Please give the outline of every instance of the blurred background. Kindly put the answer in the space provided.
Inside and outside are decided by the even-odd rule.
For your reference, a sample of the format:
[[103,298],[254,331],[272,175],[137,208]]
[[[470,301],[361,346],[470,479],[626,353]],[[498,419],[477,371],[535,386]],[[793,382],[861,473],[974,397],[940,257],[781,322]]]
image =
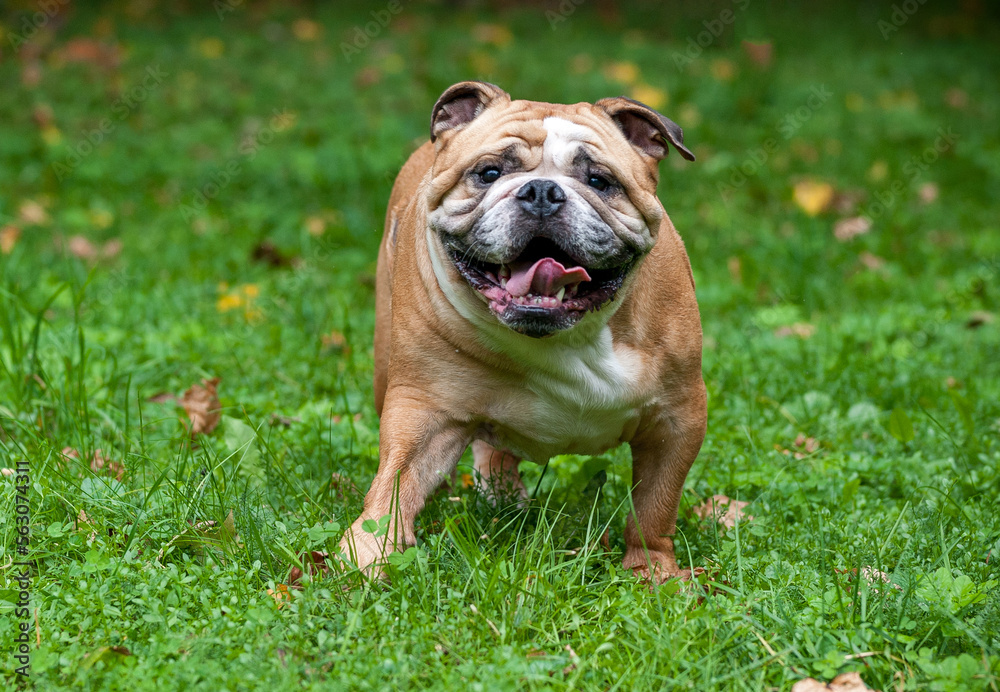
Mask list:
[[[721,670],[737,689],[786,689],[807,670],[828,679],[843,666],[872,666],[867,681],[882,689],[985,689],[1000,623],[995,577],[1000,538],[995,494],[1000,482],[1000,20],[1000,4],[984,0],[617,2],[611,0],[294,2],[8,0],[0,3],[0,467],[28,460],[34,474],[32,549],[37,559],[35,672],[91,689],[107,655],[140,662],[132,679],[154,685],[153,670],[223,688],[236,669],[296,679],[338,648],[333,672],[372,685],[395,661],[435,680],[520,680],[585,674],[599,690],[634,680],[636,690],[680,680],[706,690]],[[554,531],[506,528],[491,539],[498,516],[467,484],[434,498],[419,520],[420,565],[365,601],[332,587],[279,612],[303,551],[335,550],[340,530],[356,516],[377,465],[378,426],[371,386],[375,258],[391,184],[408,154],[427,138],[431,106],[449,84],[471,78],[494,82],[516,98],[575,103],[624,93],[679,122],[696,163],[672,154],[661,165],[660,195],[691,255],[705,333],[704,370],[710,398],[708,438],[686,484],[678,527],[682,565],[704,566],[734,599],[654,598],[618,570],[630,478],[628,450],[521,466],[527,483],[553,510]],[[747,504],[748,529],[727,534],[696,508],[723,494]],[[577,555],[592,522],[610,524],[607,553]],[[518,615],[534,564],[551,576],[529,615]],[[858,591],[868,565],[895,587]],[[415,649],[397,646],[422,617],[427,635]],[[512,637],[500,648],[470,602]],[[6,522],[0,563],[14,551],[13,522]],[[0,619],[0,640],[14,647],[14,620]],[[177,540],[206,521],[217,522],[200,540]],[[169,607],[153,601],[175,580]],[[481,591],[470,576],[494,569]],[[438,641],[466,663],[455,669]],[[596,658],[615,637],[614,659]]]

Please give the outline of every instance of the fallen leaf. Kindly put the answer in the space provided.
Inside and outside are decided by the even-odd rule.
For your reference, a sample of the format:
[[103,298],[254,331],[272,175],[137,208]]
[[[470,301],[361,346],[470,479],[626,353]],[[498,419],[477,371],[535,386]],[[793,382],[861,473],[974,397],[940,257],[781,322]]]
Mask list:
[[29,225],[45,225],[49,220],[48,214],[42,205],[35,201],[31,200],[24,200],[19,207],[19,216],[22,221]]
[[[306,572],[310,577],[318,575],[324,575],[329,572],[329,568],[326,564],[327,553],[319,551],[312,551],[299,555],[300,560],[306,568]],[[287,586],[301,588],[299,584],[304,574],[300,567],[294,565],[289,574]]]
[[655,110],[661,110],[667,106],[669,99],[667,92],[663,89],[646,84],[638,84],[631,88],[631,98],[647,105]]
[[859,261],[867,268],[874,271],[882,268],[886,262],[884,259],[869,252],[865,251],[859,254]]
[[923,204],[931,204],[939,197],[939,189],[938,185],[932,182],[928,182],[921,185],[918,192],[920,200]]
[[209,379],[203,379],[201,384],[192,385],[181,397],[180,403],[188,415],[191,424],[190,429],[192,437],[198,434],[207,434],[212,432],[219,423],[221,415],[221,405],[217,393],[217,388],[221,378],[216,377]]
[[109,69],[117,67],[120,61],[120,52],[117,46],[113,44],[103,44],[88,38],[79,37],[68,40],[59,52],[59,57],[63,60],[70,63],[86,63]]
[[968,104],[969,100],[967,92],[957,87],[952,87],[945,92],[945,102],[951,107],[957,109],[964,109]]
[[321,336],[321,341],[322,345],[325,350],[335,351],[339,352],[344,351],[348,351],[346,337],[341,333],[335,330]]
[[275,426],[279,425],[288,429],[294,423],[301,422],[301,418],[281,415],[282,414],[272,413],[269,420],[271,426]]
[[472,35],[479,43],[488,43],[500,47],[508,45],[513,40],[513,34],[507,27],[497,24],[481,23],[475,25],[472,29]]
[[806,452],[812,453],[818,450],[819,446],[819,442],[813,437],[806,437],[804,434],[800,433],[796,438],[794,442],[795,446],[800,447],[804,447]]
[[837,675],[829,684],[825,684],[813,678],[808,678],[797,682],[792,686],[791,692],[865,692],[871,689],[865,685],[858,673],[853,672]]
[[280,583],[276,585],[275,589],[267,589],[267,594],[273,598],[277,605],[278,609],[284,607],[286,601],[291,600],[291,595],[288,590],[288,586]]
[[85,670],[91,668],[98,662],[103,662],[106,666],[110,666],[124,658],[132,655],[129,649],[123,646],[105,646],[97,649],[89,654],[83,659],[82,666]]
[[966,326],[971,329],[974,329],[984,325],[994,322],[995,317],[991,312],[980,310],[971,312],[966,322]]
[[755,42],[745,40],[741,42],[744,51],[753,63],[759,67],[766,68],[770,66],[773,58],[773,45],[771,41]]
[[202,56],[208,59],[216,59],[222,56],[225,50],[225,46],[222,40],[216,37],[207,37],[199,41],[197,45],[198,49]]
[[326,221],[323,217],[314,215],[306,218],[305,223],[305,228],[310,235],[314,237],[319,237],[325,232],[326,226]]
[[754,517],[747,515],[743,510],[750,502],[733,500],[726,496],[717,494],[692,509],[693,513],[701,519],[713,518],[721,524],[728,528],[734,527],[737,521],[743,522],[752,520]]
[[177,397],[173,394],[168,392],[159,392],[146,399],[147,402],[156,403],[164,403],[176,401]]
[[858,216],[856,217],[838,220],[834,226],[833,232],[836,239],[841,242],[847,242],[858,236],[868,233],[872,227],[872,223],[870,219],[864,216]]
[[295,264],[295,259],[283,253],[273,242],[265,240],[255,245],[251,252],[251,259],[254,261],[264,263],[274,268],[290,267]]
[[74,235],[68,241],[67,246],[71,254],[79,259],[90,260],[96,259],[99,255],[99,250],[85,237],[78,235]]
[[602,71],[607,79],[629,85],[634,84],[638,81],[640,74],[639,69],[634,63],[626,61],[619,61],[606,64]]
[[96,449],[93,454],[90,465],[90,469],[95,473],[103,471],[114,477],[116,480],[121,481],[124,475],[125,469],[124,465],[120,462],[111,460],[105,458],[101,449]]
[[354,78],[354,85],[361,89],[372,87],[382,81],[382,73],[377,66],[369,65],[357,71]]
[[312,20],[305,18],[296,19],[292,24],[292,32],[296,39],[300,41],[307,42],[315,41],[320,37],[322,28],[320,24]]
[[0,229],[0,252],[5,255],[10,254],[17,243],[21,235],[21,229],[13,224],[9,224]]
[[736,64],[731,60],[724,58],[719,58],[712,61],[710,65],[710,70],[712,77],[721,82],[728,82],[733,80],[737,74]]
[[793,197],[797,206],[810,216],[815,216],[826,210],[832,202],[835,194],[833,186],[826,182],[811,180],[804,180],[795,184],[793,190]]
[[815,325],[803,322],[799,322],[791,325],[781,326],[774,330],[774,335],[779,338],[784,338],[794,336],[803,339],[808,339],[815,333],[816,329]]

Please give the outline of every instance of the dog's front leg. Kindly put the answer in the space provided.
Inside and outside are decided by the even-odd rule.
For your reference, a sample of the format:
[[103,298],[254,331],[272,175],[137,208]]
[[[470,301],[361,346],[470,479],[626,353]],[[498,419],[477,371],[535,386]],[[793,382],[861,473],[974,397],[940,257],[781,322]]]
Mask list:
[[633,485],[632,497],[634,510],[628,517],[625,534],[626,551],[622,566],[658,583],[672,577],[690,578],[691,570],[681,570],[677,565],[672,537],[675,531],[679,504],[686,476],[700,449],[706,430],[706,401],[704,384],[699,380],[691,397],[681,405],[657,412],[641,425],[640,431],[631,442]]
[[[366,496],[363,511],[341,540],[340,549],[351,562],[370,576],[381,576],[381,566],[389,553],[415,543],[414,522],[429,495],[445,479],[449,477],[471,437],[468,428],[454,421],[423,398],[390,390],[387,395],[380,426],[379,469]],[[366,532],[364,525],[366,520],[374,520]]]

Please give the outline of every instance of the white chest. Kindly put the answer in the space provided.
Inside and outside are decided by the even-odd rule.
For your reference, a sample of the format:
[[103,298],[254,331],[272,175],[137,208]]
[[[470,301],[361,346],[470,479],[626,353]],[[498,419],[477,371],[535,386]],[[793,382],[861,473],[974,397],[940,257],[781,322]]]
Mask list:
[[630,348],[614,346],[609,328],[605,325],[593,339],[581,344],[549,344],[537,341],[535,347],[516,354],[526,373],[523,384],[504,394],[494,427],[500,442],[535,461],[542,461],[561,453],[597,454],[616,446],[633,430],[638,421],[642,386],[641,359]]

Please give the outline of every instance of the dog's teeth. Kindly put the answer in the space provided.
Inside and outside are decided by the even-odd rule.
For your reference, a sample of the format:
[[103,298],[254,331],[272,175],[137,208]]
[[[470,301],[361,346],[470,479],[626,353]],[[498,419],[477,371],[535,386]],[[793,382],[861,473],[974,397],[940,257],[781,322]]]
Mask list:
[[565,286],[561,287],[555,297],[557,303],[561,303],[566,292],[566,290]]
[[505,290],[507,282],[507,279],[503,277],[501,272],[500,284]]
[[500,278],[505,280],[511,276],[510,268],[506,265],[501,265],[498,274]]
[[535,297],[534,300],[534,304],[537,305],[541,305],[543,301],[542,297]]

